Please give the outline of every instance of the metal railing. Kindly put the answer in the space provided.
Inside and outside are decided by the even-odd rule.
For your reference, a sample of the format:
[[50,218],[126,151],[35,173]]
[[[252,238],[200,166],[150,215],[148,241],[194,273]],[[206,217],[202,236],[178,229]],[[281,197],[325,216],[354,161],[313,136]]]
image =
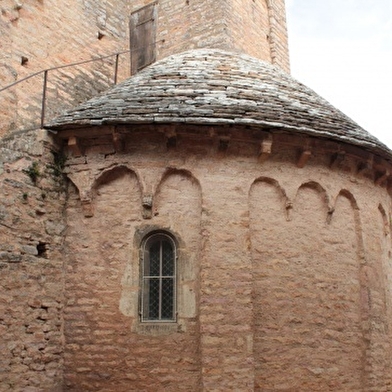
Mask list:
[[[4,87],[0,87],[0,94],[20,84],[36,77],[43,76],[42,85],[42,96],[40,108],[40,125],[43,129],[45,122],[45,117],[47,105],[48,77],[49,73],[67,68],[75,67],[91,63],[99,62],[110,59],[114,59],[112,78],[112,83],[107,84],[109,88],[112,85],[116,85],[118,81],[119,67],[119,60],[121,55],[129,54],[129,67],[127,71],[127,77],[131,76],[132,72],[131,70],[134,53],[139,51],[146,50],[146,47],[141,47],[130,50],[126,50],[114,53],[104,56],[97,57],[87,60],[66,64],[41,70],[16,81]],[[156,46],[158,42],[163,42],[163,40],[158,41],[147,46]]]
[[0,89],[0,93],[13,87],[23,82],[38,76],[43,75],[42,97],[41,108],[41,116],[40,123],[41,129],[44,125],[46,104],[46,99],[48,76],[49,72],[57,70],[86,64],[104,60],[115,57],[113,77],[113,85],[117,84],[118,71],[119,61],[119,56],[122,54],[129,53],[132,55],[131,50],[127,50],[125,51],[118,52],[106,56],[102,56],[88,60],[67,64],[55,67],[48,68],[37,72],[27,76],[8,85]]

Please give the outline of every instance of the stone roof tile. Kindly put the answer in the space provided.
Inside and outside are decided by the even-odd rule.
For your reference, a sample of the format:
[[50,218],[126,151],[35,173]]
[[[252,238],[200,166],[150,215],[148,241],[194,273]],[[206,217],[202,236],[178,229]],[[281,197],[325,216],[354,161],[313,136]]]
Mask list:
[[200,49],[174,55],[157,62],[115,87],[54,119],[47,127],[58,130],[82,126],[169,122],[174,123],[213,124],[233,124],[274,128],[320,137],[338,140],[365,148],[391,159],[391,151],[382,143],[310,89],[279,69],[270,64],[245,55],[214,49]]

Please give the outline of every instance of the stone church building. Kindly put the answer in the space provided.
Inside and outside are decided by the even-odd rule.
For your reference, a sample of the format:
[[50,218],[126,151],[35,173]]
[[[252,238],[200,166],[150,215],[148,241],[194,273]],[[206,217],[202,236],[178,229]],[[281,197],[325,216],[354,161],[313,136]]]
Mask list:
[[141,391],[392,392],[392,260],[391,233],[392,151],[311,90],[290,76],[284,0],[4,0],[0,5],[0,83],[0,150],[0,392],[82,391],[118,392]]

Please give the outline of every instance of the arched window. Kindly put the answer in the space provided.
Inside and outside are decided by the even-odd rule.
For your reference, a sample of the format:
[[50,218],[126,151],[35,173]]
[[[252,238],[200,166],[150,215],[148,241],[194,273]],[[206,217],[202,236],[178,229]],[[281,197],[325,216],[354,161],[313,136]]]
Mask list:
[[159,232],[151,235],[147,237],[143,244],[143,251],[141,267],[141,321],[151,321],[172,322],[176,321],[176,247],[172,237],[165,233]]

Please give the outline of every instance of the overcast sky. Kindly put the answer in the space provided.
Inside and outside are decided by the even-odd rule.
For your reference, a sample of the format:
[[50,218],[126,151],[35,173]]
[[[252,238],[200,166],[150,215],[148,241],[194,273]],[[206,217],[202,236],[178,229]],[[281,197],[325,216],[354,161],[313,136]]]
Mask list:
[[392,0],[286,0],[287,17],[292,76],[314,90],[368,131],[392,148]]

